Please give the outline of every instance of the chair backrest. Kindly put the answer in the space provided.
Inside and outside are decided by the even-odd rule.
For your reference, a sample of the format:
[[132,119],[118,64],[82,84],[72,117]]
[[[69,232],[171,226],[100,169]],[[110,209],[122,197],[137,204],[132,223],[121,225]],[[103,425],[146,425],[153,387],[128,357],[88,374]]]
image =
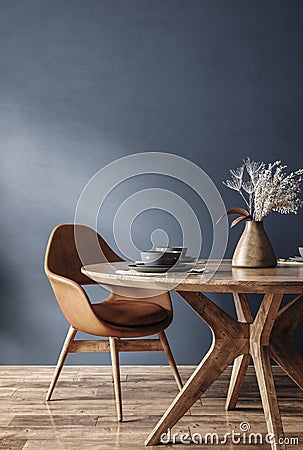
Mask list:
[[[122,261],[120,257],[114,252],[97,232],[87,226],[70,224],[63,224],[56,227],[50,235],[45,257],[45,270],[47,274],[54,274],[68,278],[80,284],[96,284],[93,280],[85,276],[81,271],[81,266],[101,262],[115,262]],[[82,250],[86,261],[81,261],[79,254],[79,249]]]
[[[118,262],[122,260],[95,231],[88,227],[81,225],[63,224],[56,227],[52,232],[50,236],[46,251],[44,267],[58,303],[67,321],[76,329],[92,334],[103,336],[112,335],[110,327],[101,318],[96,316],[86,293],[81,286],[87,284],[96,284],[96,282],[85,276],[81,271],[81,266],[101,262]],[[155,297],[144,299],[163,306],[169,313],[172,319],[172,307],[169,293],[164,293]],[[81,260],[78,253],[79,247],[85,252],[85,262]],[[122,296],[112,293],[109,298],[120,298]],[[139,331],[137,335],[142,335]],[[75,241],[75,234],[77,243]]]
[[[85,248],[85,264],[101,262],[105,260],[113,262],[122,260],[110,248],[97,232],[83,225],[63,224],[56,227],[52,232],[49,239],[46,251],[44,265],[46,274],[50,282],[59,305],[67,321],[75,328],[92,334],[101,335],[107,331],[107,327],[95,314],[88,298],[81,286],[83,284],[97,284],[94,281],[82,274],[81,269],[84,263],[81,260],[78,253],[78,246]],[[75,240],[75,234],[77,241],[77,246]]]

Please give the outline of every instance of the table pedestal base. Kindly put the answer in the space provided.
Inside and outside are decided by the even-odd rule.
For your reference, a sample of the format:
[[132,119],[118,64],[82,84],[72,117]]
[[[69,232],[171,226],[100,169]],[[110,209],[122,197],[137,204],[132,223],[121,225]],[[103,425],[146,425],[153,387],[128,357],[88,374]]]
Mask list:
[[[232,318],[202,293],[196,292],[178,291],[180,295],[211,328],[213,335],[213,341],[210,349],[175,399],[171,404],[145,442],[146,445],[155,445],[161,440],[161,435],[171,429],[186,412],[223,372],[234,359],[235,359],[227,398],[226,409],[235,409],[238,397],[249,362],[252,356],[256,372],[268,433],[274,435],[274,441],[271,445],[272,450],[281,450],[286,449],[285,443],[279,443],[279,439],[284,437],[282,424],[270,361],[270,355],[302,389],[303,385],[303,365],[302,358],[295,351],[293,341],[294,332],[302,316],[303,306],[298,297],[279,312],[283,294],[265,294],[255,319],[253,321],[246,295],[242,294],[234,294],[238,320]],[[301,314],[297,314],[299,307]]]

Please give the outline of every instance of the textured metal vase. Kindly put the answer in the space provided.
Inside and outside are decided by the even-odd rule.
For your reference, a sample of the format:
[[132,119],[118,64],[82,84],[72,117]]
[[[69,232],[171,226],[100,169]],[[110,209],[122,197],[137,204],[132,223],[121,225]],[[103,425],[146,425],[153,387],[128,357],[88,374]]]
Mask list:
[[237,245],[233,256],[232,263],[233,267],[254,268],[276,267],[277,261],[273,248],[267,235],[264,229],[263,223],[262,221],[258,222],[250,220],[247,220],[243,233]]

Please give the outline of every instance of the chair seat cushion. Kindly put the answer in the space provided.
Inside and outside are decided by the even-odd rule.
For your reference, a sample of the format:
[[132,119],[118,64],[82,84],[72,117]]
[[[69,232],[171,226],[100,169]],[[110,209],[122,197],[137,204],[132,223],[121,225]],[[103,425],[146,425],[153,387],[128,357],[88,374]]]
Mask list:
[[131,327],[137,327],[152,326],[168,319],[168,313],[164,308],[157,304],[151,303],[146,301],[136,300],[113,299],[111,300],[106,300],[98,304],[93,304],[92,306],[96,315],[102,320],[108,323],[116,326]]

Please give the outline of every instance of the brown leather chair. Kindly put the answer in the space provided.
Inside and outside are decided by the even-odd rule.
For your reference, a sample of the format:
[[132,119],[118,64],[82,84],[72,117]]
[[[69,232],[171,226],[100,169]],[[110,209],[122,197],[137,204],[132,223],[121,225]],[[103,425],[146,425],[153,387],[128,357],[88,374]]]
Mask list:
[[[122,260],[95,231],[83,225],[63,224],[55,228],[50,235],[45,257],[45,271],[60,307],[70,326],[45,400],[50,400],[61,371],[68,353],[83,352],[106,352],[110,351],[112,362],[114,385],[118,420],[122,422],[122,407],[119,362],[119,351],[145,351],[164,350],[179,388],[182,389],[182,382],[176,366],[164,331],[171,322],[173,317],[172,306],[169,293],[159,295],[138,300],[111,292],[107,299],[99,303],[92,304],[81,285],[97,284],[81,272],[82,263],[76,249],[85,244],[86,258],[85,264],[106,261],[115,262]],[[109,338],[101,340],[74,340],[78,330],[89,334]],[[153,335],[158,334],[158,339],[129,339]]]

